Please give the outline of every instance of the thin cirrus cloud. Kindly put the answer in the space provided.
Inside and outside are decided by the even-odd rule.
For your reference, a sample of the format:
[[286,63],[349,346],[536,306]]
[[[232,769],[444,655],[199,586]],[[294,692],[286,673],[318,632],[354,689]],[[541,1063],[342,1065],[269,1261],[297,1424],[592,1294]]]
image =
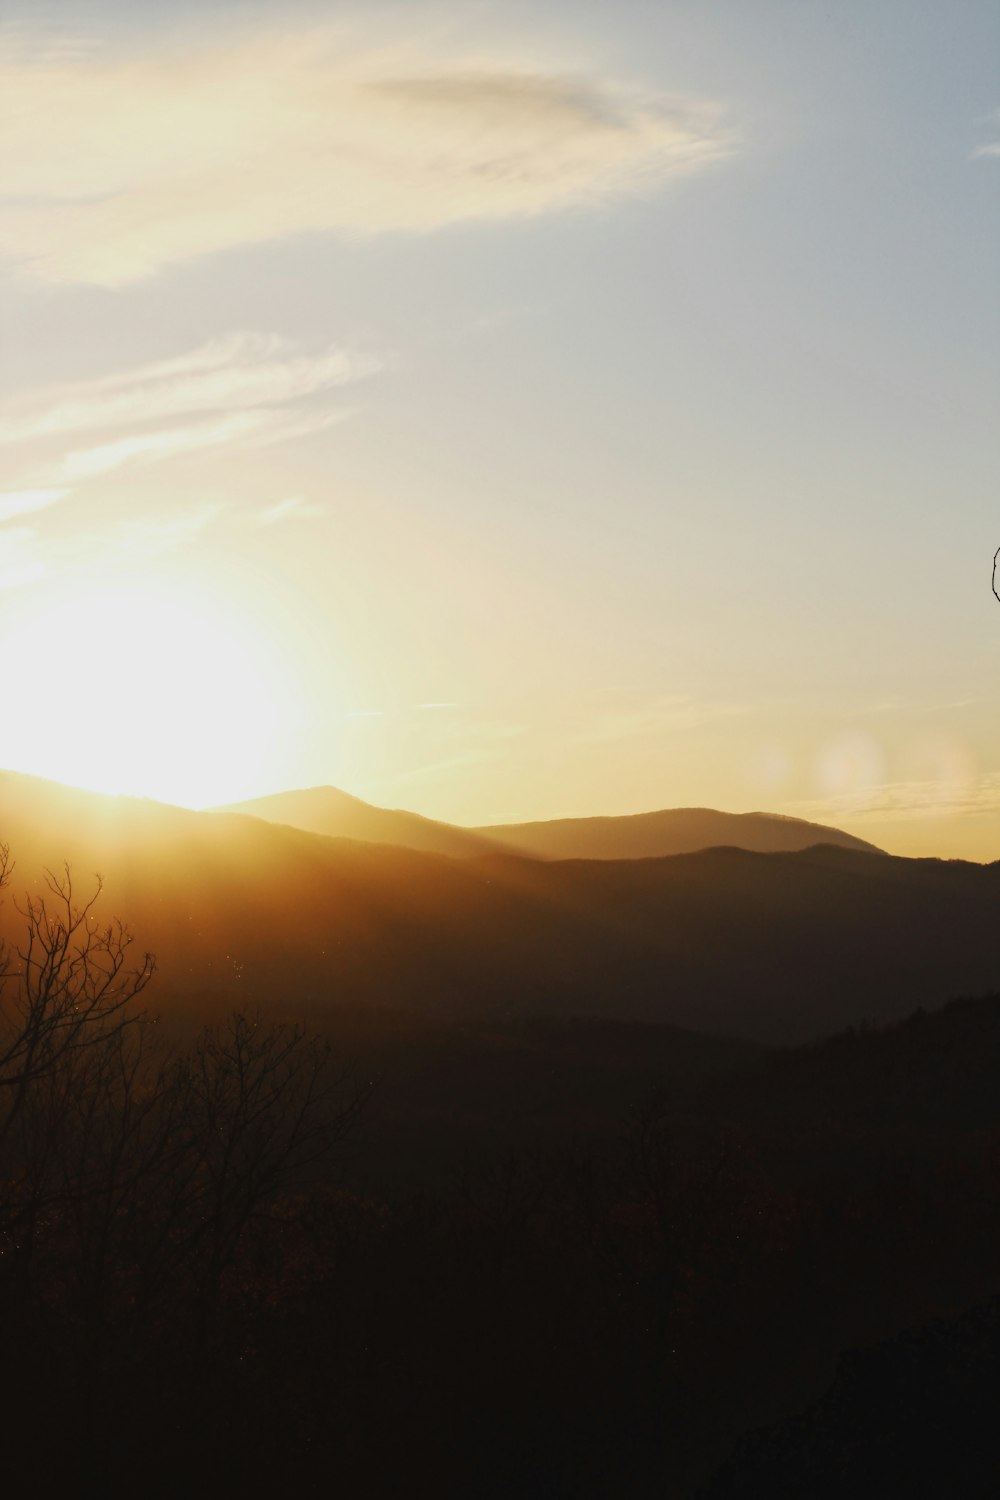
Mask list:
[[299,520],[318,519],[326,514],[326,507],[320,503],[309,501],[301,496],[289,496],[260,509],[255,513],[254,520],[258,526],[269,527],[290,520]]
[[858,817],[888,818],[947,813],[954,815],[970,815],[1000,811],[1000,773],[989,773],[968,781],[940,780],[916,780],[885,783],[869,788],[858,794],[850,793],[833,795],[821,800],[802,801],[795,804],[796,811],[804,816],[834,816],[848,814]]
[[373,356],[360,356],[338,347],[313,355],[300,354],[285,340],[254,333],[237,333],[208,343],[180,357],[134,368],[109,376],[50,390],[8,405],[4,411],[3,442],[22,442],[97,428],[116,427],[177,417],[281,405],[360,379],[380,369],[383,361]]
[[316,412],[306,415],[266,409],[235,413],[215,421],[133,435],[103,444],[70,452],[61,462],[58,473],[69,484],[94,478],[132,462],[155,462],[240,442],[260,445],[284,442],[324,429],[343,419],[344,413]]
[[29,499],[43,495],[54,501],[67,492],[51,486],[72,486],[132,463],[149,463],[236,443],[255,445],[280,443],[326,428],[348,414],[330,405],[330,393],[383,369],[386,359],[335,348],[304,355],[285,341],[250,332],[215,340],[175,358],[142,365],[112,375],[35,392],[7,401],[0,410],[0,448],[16,445],[22,453],[30,443],[44,449],[44,457],[34,460],[32,474],[43,476],[46,487],[19,492],[29,497],[26,508],[40,508]]
[[509,219],[655,191],[670,180],[702,170],[733,153],[738,139],[718,106],[705,101],[669,101],[600,75],[575,76],[513,60],[397,49],[365,51],[345,31],[288,27],[283,34],[255,31],[221,42],[194,35],[185,46],[132,53],[37,54],[9,45],[0,56],[0,92],[5,97],[7,179],[0,232],[0,252],[39,279],[119,285],[209,253],[308,232],[426,231],[463,221]]
[[63,487],[31,490],[0,492],[0,523],[25,515],[34,513],[47,508],[63,497],[67,493]]

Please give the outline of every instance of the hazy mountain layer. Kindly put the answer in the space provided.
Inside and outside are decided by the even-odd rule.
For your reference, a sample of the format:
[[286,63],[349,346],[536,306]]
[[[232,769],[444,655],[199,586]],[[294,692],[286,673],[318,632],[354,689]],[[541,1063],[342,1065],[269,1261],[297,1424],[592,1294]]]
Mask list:
[[620,817],[599,817],[492,826],[469,829],[424,818],[410,812],[378,808],[329,786],[285,792],[224,807],[220,811],[247,814],[310,832],[461,857],[473,856],[499,849],[538,859],[624,859],[658,857],[723,845],[765,852],[792,851],[823,843],[878,853],[874,846],[833,827],[766,813],[731,814],[703,808],[672,809]]
[[244,814],[316,834],[458,857],[469,857],[489,852],[494,844],[474,831],[426,818],[408,811],[383,809],[365,802],[333,787],[318,787],[284,792],[223,807],[220,812]]
[[873,845],[840,830],[799,819],[764,813],[732,814],[704,808],[680,808],[619,817],[578,818],[477,828],[474,832],[511,851],[541,859],[635,859],[694,852],[711,847],[726,846],[762,852],[795,851],[821,843],[870,852],[882,852]]
[[[105,912],[122,914],[160,961],[159,993],[211,991],[221,1003],[265,1001],[288,1014],[342,1005],[387,1006],[426,1014],[592,1016],[658,1021],[761,1039],[805,1039],[867,1018],[888,1020],[957,994],[1000,988],[1000,866],[881,857],[823,846],[796,853],[761,854],[727,847],[656,860],[543,863],[500,854],[460,861],[404,850],[329,839],[234,814],[189,812],[148,802],[91,796],[25,777],[0,775],[0,832],[19,861],[13,888],[40,889],[40,866],[72,859],[78,884],[85,891],[96,868],[106,875]],[[19,921],[9,899],[1,920],[15,934]]]

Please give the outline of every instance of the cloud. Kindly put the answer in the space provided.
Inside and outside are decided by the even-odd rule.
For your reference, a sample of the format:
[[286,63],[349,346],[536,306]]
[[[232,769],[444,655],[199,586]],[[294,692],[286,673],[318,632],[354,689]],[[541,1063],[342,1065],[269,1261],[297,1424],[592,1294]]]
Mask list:
[[42,489],[0,493],[0,523],[22,515],[36,512],[46,508],[60,499],[68,492],[63,488]]
[[319,503],[306,501],[302,496],[291,496],[276,502],[258,511],[255,516],[256,524],[266,527],[292,519],[316,519],[326,514],[326,508]]
[[[34,444],[47,455],[20,474],[38,488],[16,492],[25,500],[21,508],[40,508],[39,496],[60,497],[66,489],[129,464],[156,462],[235,443],[254,446],[271,445],[309,435],[344,419],[350,412],[329,405],[331,392],[383,369],[387,358],[359,354],[337,347],[306,355],[286,341],[256,333],[240,333],[216,340],[174,358],[127,369],[109,376],[52,387],[7,400],[0,408],[0,448]],[[69,440],[86,435],[92,440],[67,449]],[[0,520],[4,514],[4,501],[11,497],[0,495]]]
[[[29,393],[0,404],[0,454],[16,443],[16,487],[0,492],[0,587],[7,588],[85,564],[96,553],[93,525],[50,533],[43,548],[34,528],[1,524],[42,511],[71,495],[76,487],[127,466],[154,464],[232,445],[253,449],[294,440],[325,429],[351,415],[349,409],[330,406],[330,391],[382,367],[385,361],[333,348],[308,356],[287,342],[259,334],[235,334],[174,357],[94,379]],[[128,520],[104,530],[96,547],[102,557],[151,555],[189,543],[229,505],[214,503],[157,518]],[[294,495],[242,518],[263,526],[320,515],[323,508]],[[21,456],[29,445],[35,449],[34,459]]]
[[257,333],[238,333],[212,341],[177,358],[139,366],[106,377],[54,387],[6,402],[3,408],[0,442],[7,444],[61,437],[81,431],[148,424],[168,419],[281,406],[346,385],[379,371],[386,360],[336,347],[314,355],[299,354],[289,342]]
[[0,91],[5,101],[5,176],[0,251],[37,279],[119,285],[208,253],[308,232],[426,231],[463,221],[509,219],[656,191],[668,181],[702,170],[732,153],[737,140],[719,108],[703,101],[670,101],[606,77],[574,76],[508,59],[447,56],[440,50],[362,51],[343,29],[286,27],[280,32],[248,32],[222,42],[193,32],[184,44],[143,52],[33,53],[10,41],[0,54]]
[[327,428],[343,418],[343,413],[322,411],[303,415],[279,411],[238,412],[214,422],[196,424],[188,427],[137,434],[94,447],[73,451],[64,458],[58,471],[61,478],[70,483],[88,480],[135,461],[156,462],[242,441],[258,445],[272,445]]
[[938,815],[973,815],[1000,811],[1000,773],[991,773],[975,778],[910,780],[885,783],[865,789],[862,793],[854,792],[831,796],[822,800],[804,801],[792,804],[796,813],[803,817],[819,816],[828,818],[848,814],[852,817],[888,819]]

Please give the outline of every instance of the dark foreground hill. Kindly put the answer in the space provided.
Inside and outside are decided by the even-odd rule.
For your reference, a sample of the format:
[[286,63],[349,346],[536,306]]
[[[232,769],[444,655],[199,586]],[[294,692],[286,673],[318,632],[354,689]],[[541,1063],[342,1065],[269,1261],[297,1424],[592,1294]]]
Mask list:
[[500,850],[536,859],[591,859],[612,860],[660,857],[725,845],[762,852],[795,851],[821,843],[877,853],[875,846],[833,827],[784,816],[763,813],[731,814],[703,808],[672,809],[627,816],[582,818],[465,828],[421,817],[410,812],[378,808],[330,786],[284,792],[218,809],[224,812],[241,813],[315,833],[460,857],[470,857]]
[[996,1165],[1000,1133],[1000,1000],[957,1002],[899,1025],[770,1055],[659,1027],[419,1020],[390,1038],[357,1014],[328,1009],[324,1029],[338,1059],[353,1051],[374,1070],[376,1090],[357,1139],[335,1136],[329,1153],[261,1180],[285,1121],[297,1136],[301,1095],[269,1070],[247,1096],[204,1048],[179,1074],[181,1094],[156,1110],[158,1057],[134,1088],[86,1050],[67,1093],[45,1078],[0,1144],[0,1315],[7,1345],[0,1389],[10,1437],[5,1469],[14,1493],[187,1494],[326,1493],[331,1477],[357,1496],[544,1496],[556,1500],[694,1500],[694,1496],[995,1495],[996,1290],[1000,1284]]
[[[454,1016],[592,1016],[660,1022],[763,1040],[806,1039],[867,1018],[889,1020],[957,993],[979,993],[1000,984],[1000,944],[997,939],[1000,867],[894,858],[823,846],[794,853],[761,854],[727,847],[656,860],[539,862],[497,854],[467,861],[325,838],[234,814],[194,813],[143,801],[101,798],[9,773],[0,778],[0,833],[19,862],[13,888],[41,889],[41,867],[69,859],[84,892],[95,869],[106,877],[104,911],[122,915],[160,962],[160,995],[212,990],[223,1004],[265,1002],[289,1015],[321,1014],[333,1007],[366,1006]],[[0,920],[16,935],[18,918],[9,901]]]
[[960,1494],[964,1500],[992,1500],[1000,1488],[1000,1453],[996,1441],[996,1391],[1000,1382],[1000,1296],[950,1319],[939,1319],[843,1357],[833,1387],[807,1411],[741,1440],[729,1462],[702,1495],[702,1500],[756,1500],[765,1495],[802,1495],[814,1500],[882,1500],[889,1493],[928,1498]]

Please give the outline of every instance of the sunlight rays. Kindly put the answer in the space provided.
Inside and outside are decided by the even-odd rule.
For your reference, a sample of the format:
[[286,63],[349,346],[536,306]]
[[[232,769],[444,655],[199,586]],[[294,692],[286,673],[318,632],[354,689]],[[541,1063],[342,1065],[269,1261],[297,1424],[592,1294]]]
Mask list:
[[7,690],[17,709],[6,724],[6,761],[12,766],[98,791],[137,794],[188,805],[205,805],[223,799],[236,783],[250,785],[270,768],[278,741],[299,710],[285,663],[263,636],[248,611],[185,591],[166,574],[149,571],[139,581],[82,581],[5,642]]

